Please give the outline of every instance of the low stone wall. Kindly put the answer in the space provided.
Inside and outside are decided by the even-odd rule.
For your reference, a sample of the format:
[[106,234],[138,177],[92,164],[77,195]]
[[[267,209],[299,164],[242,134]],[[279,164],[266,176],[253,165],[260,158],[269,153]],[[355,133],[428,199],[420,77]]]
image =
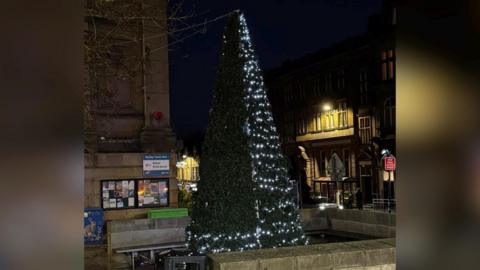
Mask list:
[[110,249],[114,249],[139,246],[148,245],[156,245],[165,243],[180,242],[185,241],[185,229],[191,219],[188,217],[183,217],[179,218],[170,218],[148,219],[141,219],[121,220],[109,221],[107,227],[107,235],[108,245]]
[[396,221],[395,214],[380,212],[366,211],[362,211],[351,209],[345,209],[341,210],[333,209],[328,209],[322,210],[315,208],[300,209],[300,215],[304,230],[308,231],[321,230],[330,230],[347,232],[368,235],[383,238],[395,237],[395,223]]
[[395,270],[395,239],[385,239],[323,244],[272,249],[262,249],[253,251],[212,254],[208,255],[210,269],[215,270],[323,270],[347,269],[354,270]]

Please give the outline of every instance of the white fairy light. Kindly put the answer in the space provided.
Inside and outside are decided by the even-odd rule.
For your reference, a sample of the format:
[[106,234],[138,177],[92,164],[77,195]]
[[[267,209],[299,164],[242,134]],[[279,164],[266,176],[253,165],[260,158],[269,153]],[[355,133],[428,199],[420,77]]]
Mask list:
[[[245,17],[241,13],[240,18],[240,55],[244,60],[243,69],[245,73],[245,95],[246,106],[249,116],[244,129],[250,140],[250,148],[252,160],[252,179],[256,184],[256,190],[260,190],[263,194],[258,201],[260,207],[256,207],[257,215],[257,224],[256,231],[231,234],[206,234],[193,237],[199,240],[200,251],[205,252],[243,251],[263,246],[262,241],[275,237],[281,239],[274,247],[298,244],[300,238],[303,244],[307,242],[302,232],[298,215],[295,211],[291,193],[292,189],[288,181],[288,176],[284,161],[285,157],[280,151],[280,143],[271,112],[271,106],[268,100],[261,71],[251,41],[249,31],[246,24]],[[235,250],[223,245],[230,241],[241,241],[239,248]],[[273,215],[277,216],[282,215],[286,221],[270,220]]]

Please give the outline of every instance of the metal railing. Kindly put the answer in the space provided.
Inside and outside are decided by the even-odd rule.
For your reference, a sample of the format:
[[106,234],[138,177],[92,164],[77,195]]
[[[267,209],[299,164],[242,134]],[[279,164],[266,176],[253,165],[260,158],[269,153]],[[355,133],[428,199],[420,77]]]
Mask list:
[[396,200],[394,199],[373,199],[372,201],[373,203],[373,207],[374,211],[380,211],[391,212],[396,210]]

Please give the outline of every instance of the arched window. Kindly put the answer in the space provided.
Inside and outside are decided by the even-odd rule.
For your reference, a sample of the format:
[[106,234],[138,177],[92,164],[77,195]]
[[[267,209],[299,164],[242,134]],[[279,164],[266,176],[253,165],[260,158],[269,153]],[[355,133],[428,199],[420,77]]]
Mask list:
[[394,97],[390,97],[385,100],[384,107],[384,123],[385,127],[393,127],[395,124],[396,119],[395,99]]

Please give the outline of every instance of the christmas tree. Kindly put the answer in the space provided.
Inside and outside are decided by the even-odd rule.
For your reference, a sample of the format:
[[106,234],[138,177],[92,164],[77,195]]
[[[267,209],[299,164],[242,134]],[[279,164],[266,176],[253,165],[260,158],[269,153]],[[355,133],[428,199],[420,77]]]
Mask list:
[[222,50],[214,93],[214,98],[200,163],[200,180],[198,184],[198,191],[194,194],[191,225],[187,232],[187,236],[192,249],[202,252],[242,251],[248,249],[305,244],[306,240],[301,227],[298,213],[295,207],[293,189],[289,182],[286,159],[281,152],[279,138],[275,128],[261,70],[252,45],[249,32],[243,14],[236,13],[230,17],[225,30]]
[[255,184],[252,180],[252,162],[246,129],[248,114],[245,104],[245,92],[244,79],[245,75],[243,59],[239,57],[241,53],[239,45],[240,43],[239,20],[238,16],[231,16],[227,24],[223,38],[223,43],[213,95],[213,100],[200,161],[200,178],[198,182],[197,191],[193,194],[192,215],[192,220],[187,232],[190,248],[201,253],[229,251],[240,251],[253,248],[257,245],[255,235],[257,225],[254,192]]
[[261,70],[251,42],[250,35],[243,14],[240,14],[240,22],[241,48],[245,74],[244,80],[246,95],[246,104],[249,115],[247,128],[249,136],[250,150],[252,161],[253,179],[256,184],[256,188],[257,230],[257,236],[260,247],[275,247],[302,244],[307,243],[300,222],[299,215],[295,207],[293,189],[289,181],[287,160],[281,151],[279,138],[274,123]]

